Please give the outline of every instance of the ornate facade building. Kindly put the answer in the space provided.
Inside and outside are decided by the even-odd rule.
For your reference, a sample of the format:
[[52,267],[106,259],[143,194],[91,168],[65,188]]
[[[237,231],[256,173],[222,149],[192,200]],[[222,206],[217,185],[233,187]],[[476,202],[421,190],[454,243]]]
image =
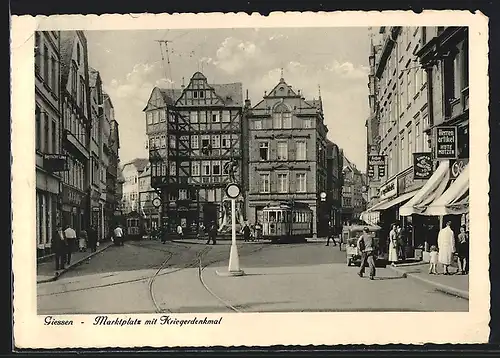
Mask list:
[[[241,83],[219,84],[209,84],[206,77],[197,71],[190,80],[188,85],[178,89],[168,89],[154,88],[147,105],[144,109],[151,167],[151,184],[162,197],[162,224],[174,231],[179,224],[185,228],[185,232],[196,231],[201,222],[206,226],[216,222],[221,231],[229,224],[225,202],[224,189],[230,179],[228,175],[230,168],[234,168],[234,179],[243,186],[242,165],[243,161],[242,134],[242,119],[243,99]],[[241,221],[243,206],[240,202],[238,217]]]
[[307,100],[281,78],[278,84],[258,103],[245,111],[249,129],[245,142],[249,151],[248,173],[249,183],[247,197],[247,217],[250,222],[262,222],[262,209],[271,201],[279,201],[292,200],[308,204],[313,213],[312,231],[314,236],[321,235],[322,227],[319,222],[329,215],[330,209],[320,204],[320,194],[328,191],[327,141],[326,137],[328,130],[324,123],[321,96],[316,100]]

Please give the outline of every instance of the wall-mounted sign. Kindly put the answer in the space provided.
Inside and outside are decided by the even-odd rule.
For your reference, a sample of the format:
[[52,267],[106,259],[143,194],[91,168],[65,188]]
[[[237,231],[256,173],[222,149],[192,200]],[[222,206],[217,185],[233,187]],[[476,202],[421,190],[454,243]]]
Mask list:
[[369,165],[379,165],[377,166],[384,165],[385,167],[385,156],[383,155],[369,155],[368,159],[369,163]]
[[436,149],[435,157],[438,159],[456,159],[458,151],[457,130],[457,126],[443,126],[436,128],[436,133],[435,137]]
[[378,169],[378,174],[379,178],[381,178],[385,176],[385,165],[383,166],[379,166]]
[[84,194],[72,188],[67,186],[63,186],[62,194],[63,202],[64,203],[70,204],[76,206],[81,206],[84,198]]
[[52,172],[58,172],[70,170],[68,168],[67,159],[67,155],[61,154],[44,154],[43,156],[44,166],[47,171]]
[[375,166],[370,164],[368,165],[367,176],[370,177],[374,177],[375,175]]
[[378,171],[378,177],[380,178],[384,176],[385,176],[385,156],[383,155],[377,155],[372,154],[368,155],[368,173],[367,173],[369,177],[375,177],[375,172],[377,168]]
[[397,190],[398,190],[397,186],[397,182],[396,178],[395,178],[384,185],[380,187],[380,199],[384,199],[397,195]]
[[470,159],[458,159],[450,162],[450,179],[456,179],[461,173],[468,163]]
[[429,179],[433,172],[433,166],[432,157],[430,152],[425,152],[423,153],[414,153],[413,156],[414,157],[413,174],[415,179]]

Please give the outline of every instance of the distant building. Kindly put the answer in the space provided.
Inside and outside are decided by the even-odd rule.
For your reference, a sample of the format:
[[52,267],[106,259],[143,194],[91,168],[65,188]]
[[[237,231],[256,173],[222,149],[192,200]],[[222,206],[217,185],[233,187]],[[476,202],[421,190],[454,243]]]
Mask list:
[[122,213],[127,214],[133,211],[140,212],[139,197],[139,177],[144,171],[148,165],[148,159],[142,158],[137,158],[123,165],[121,172],[124,179],[122,187]]
[[156,190],[151,187],[151,168],[149,164],[148,164],[143,172],[139,176],[139,212],[145,219],[146,224],[145,225],[147,229],[155,229],[160,227],[160,222],[161,208],[153,206],[153,200],[156,198],[160,198],[160,196]]
[[325,205],[321,205],[320,194],[331,191],[327,186],[328,169],[327,162],[327,141],[326,137],[328,130],[324,123],[321,96],[316,100],[307,100],[281,78],[277,85],[258,103],[246,111],[246,121],[249,126],[249,134],[246,138],[249,151],[249,160],[248,171],[249,183],[247,201],[247,219],[251,222],[263,222],[262,210],[271,201],[293,200],[308,204],[313,213],[312,231],[314,236],[327,234],[330,209]]
[[329,219],[331,225],[335,229],[335,233],[338,234],[342,226],[342,198],[343,176],[343,151],[334,143],[328,140],[327,141],[327,189],[328,187],[326,202],[327,207],[330,208]]
[[361,214],[366,208],[366,204],[363,197],[364,185],[365,180],[362,173],[357,168],[355,164],[348,160],[348,159],[344,154],[343,161],[343,175],[342,198],[342,223],[347,224],[355,220],[361,219]]
[[[243,187],[242,166],[243,155],[242,140],[242,118],[243,100],[241,83],[217,84],[209,84],[206,77],[200,72],[196,72],[189,81],[188,85],[179,89],[168,89],[154,88],[144,110],[151,166],[151,185],[162,192],[162,225],[167,225],[172,231],[179,225],[186,228],[185,233],[196,232],[200,222],[207,226],[213,222],[217,223],[220,230],[226,229],[229,222],[224,190],[230,179],[227,170],[230,164],[234,164],[234,179]],[[238,222],[243,215],[243,197],[237,207],[239,212]]]

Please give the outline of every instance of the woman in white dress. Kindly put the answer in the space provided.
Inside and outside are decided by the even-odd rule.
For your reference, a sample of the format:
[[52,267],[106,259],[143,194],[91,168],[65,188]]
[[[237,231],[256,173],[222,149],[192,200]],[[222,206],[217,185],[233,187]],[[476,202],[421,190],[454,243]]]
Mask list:
[[391,262],[391,265],[396,265],[394,264],[398,261],[397,244],[397,238],[396,225],[393,224],[391,230],[389,234],[389,244],[388,261]]
[[453,255],[455,252],[455,242],[454,233],[451,227],[451,223],[452,222],[448,221],[443,229],[441,229],[438,235],[438,247],[439,251],[438,258],[439,262],[443,265],[444,270],[443,275],[450,275],[449,267],[452,263],[453,259]]

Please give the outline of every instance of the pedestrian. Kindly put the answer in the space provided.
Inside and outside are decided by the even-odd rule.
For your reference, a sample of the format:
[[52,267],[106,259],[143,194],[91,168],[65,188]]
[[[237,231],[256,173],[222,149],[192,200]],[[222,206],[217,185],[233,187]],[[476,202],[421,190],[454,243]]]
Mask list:
[[436,246],[434,245],[432,245],[430,249],[430,253],[429,270],[429,274],[437,274],[438,253],[438,250]]
[[123,231],[119,224],[118,224],[114,230],[114,241],[115,245],[119,246],[123,246]]
[[396,229],[397,231],[397,225],[393,224],[391,230],[389,234],[389,244],[388,261],[392,263],[390,264],[394,267],[398,260],[397,244],[398,246],[397,239],[397,234]]
[[88,246],[90,249],[91,253],[92,253],[96,252],[97,248],[98,237],[97,236],[97,231],[94,225],[92,225],[88,231],[87,233],[88,237]]
[[70,225],[67,225],[66,230],[65,228],[64,233],[66,240],[66,264],[70,266],[72,253],[74,250],[75,246],[77,237],[76,232]]
[[179,224],[177,227],[177,233],[179,237],[179,239],[183,239],[183,227]]
[[326,246],[330,246],[329,245],[330,240],[332,240],[333,247],[334,246],[338,245],[337,244],[334,237],[334,228],[331,221],[329,223],[329,231],[328,233]]
[[246,242],[250,241],[250,229],[248,225],[249,224],[245,222],[245,223],[241,231],[242,231],[244,240],[244,242]]
[[210,244],[211,240],[214,246],[216,243],[217,228],[214,222],[212,222],[208,232],[208,239],[206,243],[206,244]]
[[79,250],[79,252],[85,252],[87,248],[88,234],[86,230],[82,230],[80,233],[78,240]]
[[200,225],[198,229],[198,235],[197,233],[198,239],[203,239],[205,236],[205,227],[203,223],[200,223]]
[[65,268],[65,264],[67,251],[67,242],[61,225],[57,225],[57,227],[53,234],[52,239],[54,253],[55,259],[55,270],[57,271],[61,270]]
[[404,261],[405,259],[405,247],[404,232],[400,225],[398,223],[396,231],[397,244],[397,248],[398,256],[399,260]]
[[454,233],[451,227],[451,223],[452,222],[448,221],[445,227],[439,231],[438,238],[438,248],[439,252],[438,257],[439,262],[443,265],[444,272],[442,273],[445,275],[450,275],[449,268],[452,262],[453,256],[455,252],[455,244]]
[[258,220],[255,225],[255,236],[257,240],[261,240],[260,239],[262,236],[262,226]]
[[466,227],[461,225],[460,229],[460,233],[458,235],[457,253],[458,257],[458,263],[460,274],[464,275],[468,274],[469,268],[469,235],[466,231]]
[[375,274],[376,274],[375,261],[374,254],[375,256],[375,244],[373,238],[369,233],[369,228],[365,227],[362,234],[358,240],[357,246],[361,253],[361,261],[360,270],[358,273],[359,277],[363,277],[365,270],[365,266],[368,264],[370,271],[369,276],[370,280],[374,280]]

